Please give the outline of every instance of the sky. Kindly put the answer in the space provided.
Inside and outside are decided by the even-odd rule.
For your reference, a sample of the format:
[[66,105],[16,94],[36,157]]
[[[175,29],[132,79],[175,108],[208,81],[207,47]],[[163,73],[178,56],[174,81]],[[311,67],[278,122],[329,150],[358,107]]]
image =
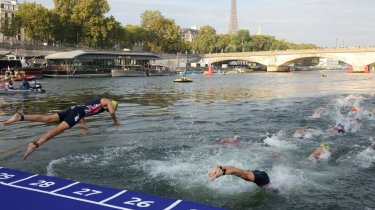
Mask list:
[[[249,30],[251,34],[257,34],[260,27],[263,34],[275,36],[277,39],[290,41],[296,43],[310,43],[315,44],[321,47],[330,47],[375,46],[375,0],[237,0],[237,12],[239,29]],[[200,26],[209,25],[216,29],[217,34],[223,34],[228,32],[230,15],[231,0],[107,0],[111,9],[108,15],[114,16],[116,20],[125,25],[129,24],[136,25],[140,25],[140,15],[146,10],[159,10],[165,18],[173,19],[182,28],[189,28],[195,25]],[[22,0],[18,2],[35,2],[43,5],[47,8],[54,8],[53,0]]]

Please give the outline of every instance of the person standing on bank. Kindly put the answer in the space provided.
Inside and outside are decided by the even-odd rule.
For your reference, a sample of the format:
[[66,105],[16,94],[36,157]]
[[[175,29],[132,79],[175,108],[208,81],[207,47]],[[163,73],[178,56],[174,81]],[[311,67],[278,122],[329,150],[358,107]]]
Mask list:
[[82,135],[88,135],[88,129],[86,125],[85,117],[95,115],[103,112],[108,111],[110,115],[114,122],[114,126],[119,127],[120,125],[117,119],[115,112],[118,106],[118,102],[104,98],[100,98],[98,99],[94,99],[87,102],[83,105],[79,105],[73,106],[66,110],[55,114],[49,115],[25,115],[22,113],[17,112],[8,120],[2,124],[7,125],[20,121],[25,121],[49,123],[60,123],[58,126],[50,130],[41,137],[36,141],[29,144],[26,152],[23,158],[25,161],[31,153],[35,151],[39,146],[43,144],[52,138],[77,124],[79,121],[82,126]]

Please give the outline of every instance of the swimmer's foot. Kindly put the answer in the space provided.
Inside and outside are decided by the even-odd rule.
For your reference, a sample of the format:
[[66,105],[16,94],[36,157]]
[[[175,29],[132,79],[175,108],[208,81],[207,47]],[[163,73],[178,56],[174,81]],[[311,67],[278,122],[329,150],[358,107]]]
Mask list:
[[24,119],[24,115],[21,113],[18,112],[16,113],[9,119],[2,124],[7,125],[8,125],[15,122],[19,121],[23,121]]
[[224,173],[223,169],[220,166],[216,165],[215,165],[213,169],[210,171],[209,172],[209,177],[211,181],[213,181],[217,178],[223,175]]
[[31,154],[33,152],[39,147],[39,144],[36,142],[32,142],[34,143],[29,143],[26,153],[24,155],[23,160],[26,160]]

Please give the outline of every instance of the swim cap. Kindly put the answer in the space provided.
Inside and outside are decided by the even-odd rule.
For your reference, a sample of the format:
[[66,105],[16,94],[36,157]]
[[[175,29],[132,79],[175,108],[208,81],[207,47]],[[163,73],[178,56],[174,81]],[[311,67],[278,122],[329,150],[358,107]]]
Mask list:
[[118,102],[114,100],[110,101],[112,102],[112,105],[115,110],[116,111],[118,107]]
[[329,149],[329,144],[325,143],[323,143],[319,146],[324,149]]

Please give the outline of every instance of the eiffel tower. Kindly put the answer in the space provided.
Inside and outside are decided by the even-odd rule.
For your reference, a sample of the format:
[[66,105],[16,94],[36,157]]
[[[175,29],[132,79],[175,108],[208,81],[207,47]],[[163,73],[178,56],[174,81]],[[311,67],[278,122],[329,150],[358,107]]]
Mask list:
[[228,33],[231,34],[235,34],[238,30],[237,12],[237,1],[235,0],[231,0],[231,12],[230,16],[229,29]]

